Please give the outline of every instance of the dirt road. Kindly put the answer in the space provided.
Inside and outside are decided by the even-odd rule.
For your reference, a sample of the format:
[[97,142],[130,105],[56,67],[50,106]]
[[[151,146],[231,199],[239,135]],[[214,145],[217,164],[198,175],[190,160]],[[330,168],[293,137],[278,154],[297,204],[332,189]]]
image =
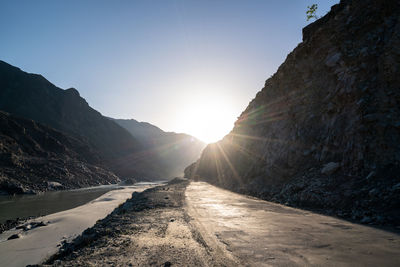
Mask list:
[[186,189],[186,198],[188,213],[194,220],[194,224],[202,234],[204,239],[210,244],[214,244],[238,261],[240,265],[259,266],[381,266],[400,266],[400,235],[348,222],[334,218],[269,202],[251,198],[221,189],[202,182],[192,182]]

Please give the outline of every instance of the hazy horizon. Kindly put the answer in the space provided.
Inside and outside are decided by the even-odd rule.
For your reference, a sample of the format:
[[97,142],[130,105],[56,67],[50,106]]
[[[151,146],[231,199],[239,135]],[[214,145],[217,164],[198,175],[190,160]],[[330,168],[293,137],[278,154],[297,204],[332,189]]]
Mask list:
[[249,2],[233,1],[137,1],[133,2],[121,1],[118,5],[105,1],[71,1],[66,3],[49,1],[27,2],[3,1],[0,5],[1,15],[0,32],[3,37],[0,47],[0,59],[5,61],[27,72],[40,74],[57,86],[65,89],[75,87],[92,107],[109,117],[149,122],[164,130],[190,134],[206,142],[215,142],[231,130],[236,119],[263,86],[266,79],[274,73],[290,51],[301,41],[301,29],[308,24],[305,13],[307,6],[315,3],[319,4],[318,15],[324,15],[337,0],[323,1],[302,0],[294,3],[290,1],[253,1]]

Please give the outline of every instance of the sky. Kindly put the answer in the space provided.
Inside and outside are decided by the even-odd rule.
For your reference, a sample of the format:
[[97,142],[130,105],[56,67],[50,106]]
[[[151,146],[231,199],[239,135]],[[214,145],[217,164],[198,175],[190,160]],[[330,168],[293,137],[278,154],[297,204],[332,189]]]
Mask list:
[[305,13],[308,6],[314,3],[318,4],[318,15],[325,15],[338,0],[211,0],[203,0],[89,1],[48,1],[38,0],[34,1],[2,0],[0,4],[0,59],[31,73],[39,73],[55,85],[64,89],[75,87],[91,106],[106,116],[150,122],[166,131],[182,132],[190,134],[206,142],[218,141],[233,128],[233,123],[264,84],[302,39],[301,29],[308,24]]

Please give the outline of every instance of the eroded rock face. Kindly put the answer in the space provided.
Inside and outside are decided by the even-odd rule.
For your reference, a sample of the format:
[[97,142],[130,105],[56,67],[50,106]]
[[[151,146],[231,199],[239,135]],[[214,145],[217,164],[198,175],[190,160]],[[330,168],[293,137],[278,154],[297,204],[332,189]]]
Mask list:
[[103,163],[96,154],[85,141],[72,137],[33,121],[15,117],[0,110],[0,192],[12,194],[32,194],[38,191],[42,191],[75,188],[104,184],[116,183],[120,180],[115,174],[101,167]]
[[[399,19],[400,9],[398,1],[346,0],[334,6],[327,15],[303,29],[303,42],[288,55],[286,60],[272,77],[266,81],[265,86],[252,101],[236,122],[233,130],[221,142],[207,146],[200,159],[185,170],[186,177],[202,179],[230,189],[293,205],[315,207],[333,210],[358,220],[369,216],[368,222],[394,222],[399,216],[400,199],[391,189],[400,181],[400,27]],[[371,197],[368,192],[375,188],[380,192]]]

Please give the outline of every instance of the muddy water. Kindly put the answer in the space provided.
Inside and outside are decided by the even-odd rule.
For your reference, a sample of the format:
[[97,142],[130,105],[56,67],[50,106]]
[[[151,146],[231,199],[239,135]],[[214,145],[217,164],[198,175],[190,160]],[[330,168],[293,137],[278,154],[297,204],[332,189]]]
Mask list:
[[[3,223],[7,220],[19,218],[25,218],[31,216],[42,216],[74,208],[82,205],[90,201],[95,199],[109,191],[122,188],[121,186],[115,185],[106,185],[102,186],[98,186],[74,190],[59,191],[47,192],[35,195],[0,196],[0,223]],[[155,183],[137,183],[132,187],[144,187]]]

